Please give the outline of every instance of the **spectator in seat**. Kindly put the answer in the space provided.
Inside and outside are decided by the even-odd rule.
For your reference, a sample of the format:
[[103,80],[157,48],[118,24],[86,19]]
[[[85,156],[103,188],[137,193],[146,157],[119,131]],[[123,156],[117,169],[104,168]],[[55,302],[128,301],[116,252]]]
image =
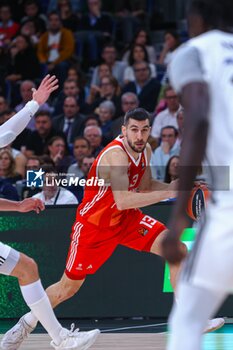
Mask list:
[[65,134],[61,131],[57,131],[53,128],[52,123],[52,121],[50,113],[46,111],[39,111],[34,115],[35,121],[35,129],[32,133],[30,138],[28,140],[26,146],[27,152],[27,156],[31,156],[33,155],[40,156],[44,154],[45,152],[48,141],[55,136],[59,136],[66,140],[66,138]]
[[87,115],[88,114],[95,112],[95,110],[101,103],[105,101],[109,101],[113,102],[114,105],[116,110],[115,113],[114,118],[118,115],[122,114],[121,113],[120,89],[120,87],[116,79],[112,76],[108,77],[107,76],[102,78],[100,85],[100,90],[87,101],[88,102],[85,109]]
[[16,182],[16,187],[20,200],[31,197],[36,194],[40,192],[42,190],[38,187],[34,187],[34,186],[27,187],[27,171],[38,171],[41,167],[41,162],[39,157],[35,156],[32,156],[27,159],[25,170],[26,178],[23,179]]
[[[111,72],[113,76],[114,76],[121,86],[123,85],[123,81],[124,71],[127,65],[126,63],[121,61],[117,61],[117,52],[116,47],[112,44],[106,44],[102,51],[102,55],[103,63],[105,63],[108,65]],[[98,65],[94,70],[92,78],[91,85],[100,85],[100,79],[98,73],[99,67],[98,69]]]
[[22,178],[20,174],[16,172],[16,165],[15,160],[10,150],[6,149],[2,149],[0,152],[0,178],[3,179],[12,184],[15,184],[17,180],[19,180]]
[[181,107],[179,103],[179,101],[178,97],[176,93],[171,86],[167,86],[164,92],[167,108],[159,113],[155,118],[153,122],[151,133],[152,137],[154,137],[158,142],[161,133],[161,129],[167,125],[171,125],[178,129],[177,119],[177,115]]
[[[150,41],[148,33],[143,29],[139,29],[136,33],[132,42],[130,46],[130,48],[135,45],[141,45],[145,47],[148,55],[149,61],[150,63],[155,64],[157,60],[156,57],[156,53],[154,48],[150,43]],[[123,61],[127,63],[129,58],[130,53],[130,49],[126,51],[122,59]]]
[[26,2],[24,4],[24,11],[25,15],[22,19],[21,22],[21,26],[28,21],[32,21],[35,25],[37,29],[37,33],[39,36],[46,31],[47,21],[47,20],[46,16],[40,13],[38,3],[36,0],[26,0]]
[[84,101],[80,98],[80,92],[78,84],[76,80],[69,78],[67,78],[64,83],[62,92],[58,95],[53,104],[54,108],[53,116],[57,116],[63,113],[63,107],[65,98],[70,97],[74,97],[80,107],[80,111],[81,110],[83,105],[84,105]]
[[45,168],[44,180],[42,192],[39,193],[33,196],[33,198],[38,198],[42,200],[45,205],[57,205],[74,204],[78,204],[78,201],[73,193],[66,189],[62,187],[57,185],[56,180],[60,179],[57,175],[57,173],[56,169],[49,167],[48,166],[46,170]]
[[163,50],[161,51],[158,63],[162,65],[167,66],[170,62],[172,58],[173,54],[173,53],[178,46],[180,45],[180,41],[179,37],[177,33],[173,31],[167,31],[165,34],[163,48]]
[[78,28],[78,31],[76,35],[77,45],[79,49],[78,52],[80,57],[85,57],[84,51],[87,52],[88,61],[88,65],[97,65],[98,61],[102,49],[105,42],[110,39],[113,32],[113,22],[111,17],[101,11],[101,0],[87,0],[88,9],[88,13],[83,15],[80,20]]
[[[87,180],[89,171],[95,159],[93,156],[86,156],[81,160],[80,167],[81,165],[81,170],[83,174],[83,176],[79,178]],[[84,193],[84,189],[88,191],[88,187],[82,186],[79,183],[78,186],[73,185],[69,187],[69,190],[75,195],[78,200],[79,204],[82,201]]]
[[85,117],[81,114],[79,112],[79,106],[75,97],[71,96],[72,97],[66,97],[64,101],[63,108],[63,114],[54,118],[53,121],[53,126],[56,131],[61,131],[65,133],[68,144],[69,145],[70,145],[74,142],[74,138],[77,136],[81,136],[83,132],[84,127],[84,123]]
[[115,114],[115,108],[114,104],[110,101],[103,101],[99,106],[98,111],[100,123],[101,124],[100,126],[102,131],[103,137],[103,145],[105,146],[111,141],[112,141],[111,131],[111,127],[113,122],[113,118]]
[[38,58],[41,64],[43,64],[45,73],[55,74],[59,80],[59,84],[62,86],[67,74],[67,70],[69,66],[69,61],[74,53],[75,43],[73,33],[69,30],[62,27],[62,23],[59,15],[55,12],[51,12],[48,16],[48,29],[40,38],[38,45]]
[[74,32],[78,29],[78,25],[79,19],[78,17],[72,9],[71,3],[70,0],[58,0],[57,5],[57,10],[59,14],[64,28],[66,28]]
[[28,37],[20,33],[12,42],[10,47],[11,59],[9,73],[6,79],[11,82],[16,82],[22,80],[31,79],[35,79],[40,77],[40,68],[38,59],[35,51]]
[[73,162],[73,157],[68,154],[68,150],[66,146],[66,144],[63,138],[59,136],[54,136],[48,141],[47,146],[47,153],[54,163],[56,169],[58,173],[62,174],[63,178],[69,167]]
[[165,172],[165,176],[164,181],[165,183],[169,183],[174,180],[178,179],[179,161],[180,157],[178,156],[172,156],[169,160],[166,167]]
[[104,147],[103,148],[102,141],[102,132],[100,127],[94,126],[89,126],[84,129],[84,137],[89,141],[91,148],[91,154],[95,159],[97,156]]
[[177,140],[178,132],[176,128],[172,126],[167,126],[162,128],[161,133],[161,139],[162,141],[160,146],[152,153],[151,162],[152,177],[159,180],[163,181],[165,177],[165,170],[168,162],[171,157],[175,155],[178,156],[180,153],[180,146],[177,142]]
[[136,44],[131,48],[128,63],[128,67],[125,68],[124,75],[124,84],[126,84],[132,81],[135,81],[135,76],[133,67],[136,62],[140,62],[144,61],[148,63],[150,68],[151,73],[151,77],[154,78],[156,77],[156,69],[154,64],[149,63],[148,55],[146,50],[144,46],[142,45]]
[[2,4],[0,7],[0,31],[1,41],[7,46],[9,45],[11,40],[17,33],[19,29],[19,24],[14,21],[12,17],[11,7],[10,6],[6,4]]
[[84,157],[89,155],[91,151],[91,149],[89,141],[83,137],[76,137],[74,141],[73,148],[73,154],[75,159],[75,163],[69,166],[67,173],[67,177],[69,177],[69,175],[73,175],[80,178],[84,175],[81,169],[81,163]]
[[153,112],[157,103],[158,98],[160,90],[160,85],[159,81],[155,78],[151,78],[151,74],[150,67],[148,63],[144,61],[140,62],[136,62],[133,67],[135,76],[135,81],[127,84],[123,89],[123,93],[127,92],[131,92],[135,93],[138,97],[139,101],[139,106],[145,109],[150,112]]
[[139,102],[138,98],[136,94],[131,92],[125,92],[121,97],[121,108],[123,112],[122,115],[113,120],[111,127],[111,138],[113,139],[117,137],[117,136],[121,134],[121,129],[124,122],[124,116],[127,112],[136,108],[138,108],[139,104]]

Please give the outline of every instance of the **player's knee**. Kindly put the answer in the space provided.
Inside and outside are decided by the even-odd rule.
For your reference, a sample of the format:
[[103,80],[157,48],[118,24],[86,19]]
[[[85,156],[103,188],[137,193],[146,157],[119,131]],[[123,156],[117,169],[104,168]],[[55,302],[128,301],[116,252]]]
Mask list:
[[31,282],[32,282],[38,279],[39,277],[38,268],[36,262],[31,258],[23,254],[21,254],[18,268],[16,277],[18,277],[19,281],[24,282],[24,281]]

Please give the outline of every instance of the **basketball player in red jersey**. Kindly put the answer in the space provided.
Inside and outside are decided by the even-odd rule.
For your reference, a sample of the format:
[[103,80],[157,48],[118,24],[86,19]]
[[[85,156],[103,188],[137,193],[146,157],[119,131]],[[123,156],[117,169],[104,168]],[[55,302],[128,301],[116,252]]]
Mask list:
[[[151,178],[150,164],[151,149],[147,142],[150,134],[150,116],[144,109],[138,108],[128,112],[125,116],[122,134],[103,149],[91,167],[88,178],[95,178],[104,179],[105,186],[98,186],[86,187],[83,200],[78,209],[75,223],[74,223],[65,271],[60,281],[49,287],[46,291],[53,307],[70,298],[78,291],[84,282],[87,275],[95,273],[112,254],[118,245],[123,245],[133,249],[161,255],[161,242],[167,231],[165,226],[153,218],[142,213],[138,208],[153,204],[165,199],[176,196],[176,181],[169,184],[161,183]],[[25,321],[33,330],[38,321],[31,311],[24,316]],[[171,281],[174,287],[179,265],[170,265]],[[14,326],[7,334],[14,333]],[[180,242],[182,249],[186,251],[185,246]]]

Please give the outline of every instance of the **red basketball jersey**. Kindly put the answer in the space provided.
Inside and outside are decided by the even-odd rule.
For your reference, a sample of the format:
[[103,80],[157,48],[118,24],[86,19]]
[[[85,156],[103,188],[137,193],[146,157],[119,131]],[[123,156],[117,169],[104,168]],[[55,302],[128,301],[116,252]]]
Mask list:
[[[115,226],[120,224],[122,219],[126,217],[129,210],[134,210],[136,209],[118,210],[112,192],[111,186],[95,186],[86,186],[83,200],[78,208],[77,215],[81,215],[87,222],[103,227],[101,228]],[[95,160],[89,172],[88,179],[94,178],[98,178],[98,167],[103,156],[110,150],[116,148],[120,148],[127,154],[129,163],[128,165],[129,191],[136,191],[139,185],[148,164],[147,157],[147,153],[146,148],[141,154],[140,152],[137,161],[132,157],[125,147],[123,141],[123,137],[119,136],[103,149]]]

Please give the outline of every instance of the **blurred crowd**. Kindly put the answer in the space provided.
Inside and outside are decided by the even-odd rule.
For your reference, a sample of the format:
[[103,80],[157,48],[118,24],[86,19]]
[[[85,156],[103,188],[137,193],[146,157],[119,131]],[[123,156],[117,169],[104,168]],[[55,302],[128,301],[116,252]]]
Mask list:
[[65,189],[57,185],[42,188],[27,187],[26,176],[27,170],[37,171],[41,168],[46,169],[45,173],[74,175],[86,179],[89,170],[95,158],[104,147],[120,134],[124,115],[128,111],[137,107],[142,107],[149,111],[152,117],[152,127],[149,141],[153,151],[151,162],[153,178],[168,182],[176,178],[182,141],[184,118],[183,109],[175,92],[169,85],[167,74],[167,67],[172,57],[173,52],[187,37],[184,31],[180,32],[172,28],[165,29],[162,16],[156,7],[156,0],[120,0],[111,2],[102,0],[10,0],[0,2],[0,125],[9,119],[32,98],[32,88],[37,87],[41,80],[47,73],[56,75],[59,80],[59,88],[46,104],[42,105],[28,126],[10,146],[0,150],[0,197],[17,200],[32,196],[39,196],[47,205],[80,203],[83,193],[83,186],[71,186]]

